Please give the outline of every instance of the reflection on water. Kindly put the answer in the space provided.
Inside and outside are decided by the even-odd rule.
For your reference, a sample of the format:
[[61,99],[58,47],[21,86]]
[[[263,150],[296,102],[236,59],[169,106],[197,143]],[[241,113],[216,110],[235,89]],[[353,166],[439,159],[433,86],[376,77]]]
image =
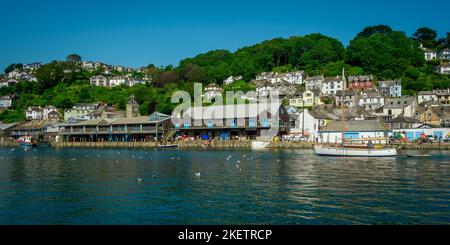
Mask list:
[[[0,153],[0,224],[450,224],[450,152],[429,152],[433,156],[424,158],[403,156],[393,158],[345,158],[317,157],[312,151],[304,150],[266,151],[259,152],[222,150],[204,151],[101,149],[63,149],[59,150],[40,148],[28,150],[1,148]],[[140,183],[138,177],[143,179]]]

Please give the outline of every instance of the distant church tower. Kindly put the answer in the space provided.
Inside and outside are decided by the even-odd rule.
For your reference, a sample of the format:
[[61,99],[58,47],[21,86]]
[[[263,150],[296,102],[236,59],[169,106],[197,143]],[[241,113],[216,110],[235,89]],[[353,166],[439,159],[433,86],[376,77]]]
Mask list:
[[126,106],[126,117],[129,118],[141,116],[139,114],[139,105],[136,101],[134,95],[131,95],[129,101]]

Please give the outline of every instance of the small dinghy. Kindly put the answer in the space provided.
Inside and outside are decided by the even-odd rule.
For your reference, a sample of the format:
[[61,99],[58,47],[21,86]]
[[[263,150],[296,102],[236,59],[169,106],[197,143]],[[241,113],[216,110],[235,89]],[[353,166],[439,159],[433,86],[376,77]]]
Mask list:
[[410,157],[429,157],[432,155],[426,154],[407,154],[409,158]]
[[176,144],[168,144],[164,145],[160,145],[156,148],[161,149],[172,148],[176,148],[179,146]]

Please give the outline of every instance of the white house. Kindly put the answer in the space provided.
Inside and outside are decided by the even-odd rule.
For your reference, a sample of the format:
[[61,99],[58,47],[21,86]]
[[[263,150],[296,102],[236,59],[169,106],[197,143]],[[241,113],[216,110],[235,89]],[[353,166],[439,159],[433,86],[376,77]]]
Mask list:
[[424,56],[426,61],[436,60],[437,58],[437,52],[434,50],[433,50],[426,48],[422,48],[424,52]]
[[256,86],[256,91],[258,95],[258,97],[268,97],[273,89],[273,85],[270,81],[266,80],[261,80],[263,81],[259,81]]
[[337,91],[341,91],[344,87],[344,81],[341,76],[337,76],[335,77],[330,77],[324,78],[321,84],[321,90],[322,94],[327,95],[332,95],[332,96],[336,95]]
[[359,97],[358,102],[358,106],[362,107],[366,110],[375,110],[380,108],[384,106],[385,98],[380,93],[372,91],[368,92],[362,92]]
[[49,105],[43,108],[43,110],[42,119],[46,120],[59,119],[59,115],[58,110],[57,108],[51,105]]
[[41,67],[43,65],[42,62],[35,62],[33,63],[23,64],[23,69],[26,70],[32,70],[32,71],[37,69]]
[[128,77],[124,76],[116,76],[109,79],[109,86],[112,87],[123,85],[125,85],[129,86],[130,82],[130,79]]
[[42,120],[43,118],[43,109],[40,107],[34,106],[30,106],[26,111],[26,119],[29,120]]
[[96,86],[103,86],[107,87],[109,86],[109,82],[107,78],[104,76],[102,75],[98,75],[100,76],[94,76],[90,78],[90,84]]
[[223,81],[224,86],[225,85],[228,85],[236,81],[241,80],[244,78],[241,76],[231,76],[227,78]]
[[12,103],[12,96],[8,95],[5,95],[0,97],[0,108],[7,108],[11,107]]
[[301,84],[303,83],[304,75],[304,71],[296,71],[294,72],[281,73],[271,72],[265,72],[261,73],[256,76],[255,80],[259,81],[264,80],[268,80],[270,83],[275,84],[280,82],[284,80],[291,84],[295,84],[296,85]]
[[431,91],[421,91],[417,94],[417,98],[418,104],[420,104],[424,102],[431,101],[437,101],[437,96]]
[[437,72],[441,74],[445,74],[449,75],[450,73],[450,64],[441,64],[443,65],[439,65],[437,68]]
[[210,83],[212,84],[208,84],[205,88],[205,92],[204,95],[208,101],[214,98],[222,95],[223,90],[220,86],[215,83]]
[[418,106],[418,104],[415,97],[401,97],[399,98],[387,98],[387,99],[383,108],[383,117],[385,121],[389,121],[396,117],[400,115],[402,115],[405,117],[414,117]]
[[322,74],[322,76],[315,76],[307,77],[304,81],[305,85],[305,89],[310,90],[321,89],[322,83],[325,79]]
[[304,71],[296,71],[294,72],[282,73],[278,75],[282,79],[292,84],[294,84],[298,85],[303,83],[304,75]]
[[379,84],[379,89],[382,93],[383,94],[389,97],[401,97],[402,95],[402,85],[401,80],[387,80],[385,81],[380,81]]
[[0,83],[0,88],[3,87],[8,87],[9,85],[7,80],[1,80]]
[[439,53],[439,58],[444,60],[444,59],[446,60],[450,60],[450,49],[448,48],[445,49],[440,52]]
[[344,123],[344,128],[342,128],[342,121],[332,121],[318,131],[318,141],[322,143],[342,143],[342,131],[344,131],[344,140],[357,139],[364,139],[368,140],[372,138],[374,144],[383,144],[387,143],[387,139],[380,139],[383,138],[387,138],[389,134],[390,130],[388,126],[381,122],[376,120],[361,120],[357,121],[353,121]]
[[327,118],[321,116],[313,111],[307,109],[301,110],[297,117],[295,123],[295,128],[291,129],[290,134],[295,137],[297,135],[302,136],[302,135],[310,141],[316,141],[318,134],[319,129],[325,126],[327,122]]

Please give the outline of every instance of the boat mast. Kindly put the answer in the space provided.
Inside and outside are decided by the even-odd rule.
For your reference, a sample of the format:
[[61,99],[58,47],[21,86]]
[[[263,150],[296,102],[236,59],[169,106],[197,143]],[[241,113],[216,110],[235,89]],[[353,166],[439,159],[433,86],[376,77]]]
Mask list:
[[344,145],[344,140],[345,122],[345,106],[344,108],[345,100],[345,88],[346,84],[345,73],[345,67],[343,67],[342,72],[342,82],[343,80],[342,89],[342,94],[341,105],[342,109],[341,116],[341,144]]

